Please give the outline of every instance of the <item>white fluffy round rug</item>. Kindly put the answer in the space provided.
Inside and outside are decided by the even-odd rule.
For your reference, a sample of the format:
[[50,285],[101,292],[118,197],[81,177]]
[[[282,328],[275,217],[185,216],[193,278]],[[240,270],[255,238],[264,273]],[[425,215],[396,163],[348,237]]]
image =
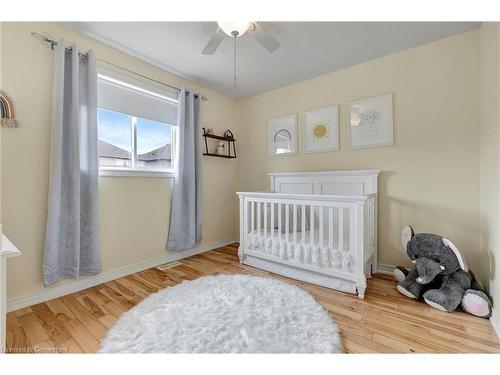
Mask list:
[[274,279],[243,275],[221,275],[204,277],[168,288],[150,296],[122,316],[108,333],[101,345],[100,353],[339,353],[343,352],[338,327],[331,317],[313,298],[309,293],[299,288]]

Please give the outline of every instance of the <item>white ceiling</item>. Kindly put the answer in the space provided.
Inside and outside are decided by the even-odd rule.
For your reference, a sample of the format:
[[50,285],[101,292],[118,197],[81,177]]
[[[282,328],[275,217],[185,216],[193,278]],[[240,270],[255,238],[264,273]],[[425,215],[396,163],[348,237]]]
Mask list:
[[167,70],[180,75],[233,99],[238,99],[271,90],[373,59],[479,27],[480,23],[462,22],[261,22],[281,43],[281,48],[270,54],[247,33],[238,39],[237,84],[233,87],[233,42],[229,36],[224,40],[215,54],[211,56],[202,55],[201,51],[217,27],[215,22],[71,22],[64,25]]

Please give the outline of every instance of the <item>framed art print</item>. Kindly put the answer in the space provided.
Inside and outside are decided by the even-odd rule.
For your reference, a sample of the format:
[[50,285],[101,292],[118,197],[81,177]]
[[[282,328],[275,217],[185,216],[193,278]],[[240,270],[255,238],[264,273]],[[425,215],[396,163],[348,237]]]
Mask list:
[[337,105],[329,107],[322,108],[305,112],[304,117],[304,134],[303,151],[306,153],[319,152],[338,151],[339,146],[338,135],[338,106]]
[[351,148],[365,148],[391,145],[394,143],[393,136],[393,96],[391,93],[382,95],[356,101],[350,103],[350,113],[349,122]]
[[297,154],[297,115],[295,114],[268,120],[268,134],[269,156],[278,156],[293,155]]

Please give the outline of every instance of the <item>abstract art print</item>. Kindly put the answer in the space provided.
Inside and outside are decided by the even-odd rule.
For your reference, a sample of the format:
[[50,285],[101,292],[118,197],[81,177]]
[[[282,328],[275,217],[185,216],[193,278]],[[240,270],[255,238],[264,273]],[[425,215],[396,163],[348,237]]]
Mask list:
[[269,156],[294,155],[297,153],[297,114],[282,117],[269,120],[268,125]]
[[350,103],[350,127],[351,148],[365,148],[391,145],[394,143],[393,136],[393,96],[390,92],[389,94],[382,95],[356,101]]
[[304,130],[304,138],[303,151],[306,153],[317,152],[338,151],[338,105],[329,107],[322,108],[305,112],[304,117],[305,121]]

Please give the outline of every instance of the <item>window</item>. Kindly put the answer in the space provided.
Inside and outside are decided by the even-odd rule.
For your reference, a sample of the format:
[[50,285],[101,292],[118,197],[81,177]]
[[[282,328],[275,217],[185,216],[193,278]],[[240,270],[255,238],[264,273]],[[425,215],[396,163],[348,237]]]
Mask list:
[[101,175],[116,175],[163,176],[173,173],[175,152],[174,148],[176,130],[177,100],[173,98],[173,93],[162,93],[157,87],[154,91],[142,82],[138,84],[130,79],[118,79],[105,75],[99,74],[98,89],[99,106],[98,111],[99,147],[99,158]]
[[128,115],[98,108],[99,151],[99,163],[101,167],[132,167],[132,117]]
[[148,167],[160,169],[172,169],[172,134],[171,125],[141,118],[137,118],[136,123],[137,145],[137,153],[136,166],[141,167]]
[[123,168],[147,170],[150,172],[154,170],[159,171],[172,171],[173,166],[172,137],[172,126],[168,124],[115,112],[99,108],[98,113],[99,135],[99,157],[101,169]]

